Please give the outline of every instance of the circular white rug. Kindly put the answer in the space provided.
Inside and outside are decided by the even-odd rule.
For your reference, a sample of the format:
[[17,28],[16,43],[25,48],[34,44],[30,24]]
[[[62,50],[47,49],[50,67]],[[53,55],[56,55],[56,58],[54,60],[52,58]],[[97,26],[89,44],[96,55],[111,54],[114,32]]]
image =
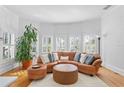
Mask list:
[[31,87],[107,87],[109,86],[105,83],[103,82],[105,81],[103,81],[96,76],[91,77],[91,76],[80,73],[78,73],[79,77],[78,76],[78,81],[76,83],[69,85],[63,85],[56,83],[53,79],[53,74],[46,74],[48,75],[44,78],[40,80],[36,80],[32,81],[32,83],[28,86]]

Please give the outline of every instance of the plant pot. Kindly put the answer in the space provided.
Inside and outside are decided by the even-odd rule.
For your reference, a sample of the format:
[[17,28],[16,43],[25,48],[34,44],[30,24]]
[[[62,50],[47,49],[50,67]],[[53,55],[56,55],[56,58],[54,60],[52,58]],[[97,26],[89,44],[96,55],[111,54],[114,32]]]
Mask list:
[[27,69],[28,67],[32,65],[32,60],[25,60],[27,61],[22,61],[22,67],[23,69]]

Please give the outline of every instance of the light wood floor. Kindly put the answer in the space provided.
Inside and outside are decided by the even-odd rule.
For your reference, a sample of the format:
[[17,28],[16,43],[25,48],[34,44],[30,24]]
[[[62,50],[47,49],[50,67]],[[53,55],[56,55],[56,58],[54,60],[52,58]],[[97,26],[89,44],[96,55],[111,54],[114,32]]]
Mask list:
[[[103,67],[101,67],[97,75],[100,79],[101,79],[107,84],[112,87],[124,87],[124,76],[118,75],[120,74],[115,73],[110,70]],[[3,74],[3,76],[18,76],[18,78],[14,83],[9,86],[11,87],[25,87],[29,85],[32,81],[28,80],[27,71],[25,70],[19,69],[21,68],[18,68],[14,69],[8,72]]]
[[99,69],[98,75],[97,73],[97,76],[101,79],[107,84],[112,87],[124,87],[124,76],[119,75],[119,74],[112,71],[106,68],[102,67]]
[[3,74],[2,76],[18,76],[17,80],[13,83],[9,86],[11,87],[27,87],[32,81],[28,79],[27,71],[25,70],[20,69],[22,68],[18,68],[14,69]]

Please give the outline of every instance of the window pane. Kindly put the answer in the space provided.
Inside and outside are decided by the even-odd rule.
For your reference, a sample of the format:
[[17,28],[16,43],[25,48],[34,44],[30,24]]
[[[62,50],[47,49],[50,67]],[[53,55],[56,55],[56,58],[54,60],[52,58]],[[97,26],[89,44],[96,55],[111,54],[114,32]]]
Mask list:
[[9,58],[11,58],[9,59],[14,58],[14,50],[15,42],[15,38],[14,34],[11,34],[6,32],[4,33],[3,34],[3,59]]
[[85,52],[90,53],[96,53],[97,49],[96,51],[96,37],[90,35],[86,35],[85,37],[84,35],[84,43],[83,41],[84,48],[83,48]]
[[3,44],[9,44],[9,33],[3,33]]
[[56,37],[56,50],[59,51],[64,51],[66,48],[65,43],[65,39],[62,37]]
[[33,42],[32,45],[32,52],[36,52],[37,43],[35,42]]
[[14,53],[14,46],[10,46],[10,49],[9,54],[10,52],[9,56],[11,59],[14,58],[15,54]]
[[69,50],[72,51],[79,51],[80,49],[80,38],[78,37],[70,37],[69,39],[70,45],[68,46],[70,46]]
[[9,50],[8,46],[4,46],[3,49],[3,59],[5,59],[9,57]]
[[15,39],[14,34],[10,34],[10,44],[13,45],[15,44]]
[[52,51],[52,37],[50,36],[46,36],[42,38],[42,51],[43,53],[47,53]]

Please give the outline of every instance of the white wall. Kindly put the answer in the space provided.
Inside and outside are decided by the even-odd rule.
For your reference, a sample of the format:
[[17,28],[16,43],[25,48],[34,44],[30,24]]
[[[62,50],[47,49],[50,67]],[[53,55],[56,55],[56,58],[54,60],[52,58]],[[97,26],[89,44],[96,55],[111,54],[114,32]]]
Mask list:
[[86,33],[90,34],[88,33],[92,34],[90,33],[96,34],[100,32],[101,28],[100,29],[101,25],[101,21],[100,18],[95,18],[97,19],[93,19],[85,21],[72,23],[61,23],[47,24],[48,23],[44,24],[46,23],[41,23],[40,25],[41,29],[40,27],[42,33],[47,32],[48,33],[52,33],[50,32],[55,33],[59,32],[70,33]]
[[108,68],[111,69],[116,72],[124,75],[124,6],[118,6],[106,12],[102,18],[102,26],[101,24],[102,28],[102,53],[103,61],[103,65]]
[[[5,32],[14,33],[17,38],[19,34],[18,33],[18,17],[16,15],[9,11],[5,8],[2,6],[0,6],[0,37],[3,37],[3,32]],[[3,53],[3,48],[2,50],[3,46],[2,48],[3,44],[3,42],[4,41],[0,40],[0,74],[5,72],[11,69],[15,66],[15,62],[14,59],[9,60],[11,59],[5,59],[7,60],[3,59],[2,55]]]

